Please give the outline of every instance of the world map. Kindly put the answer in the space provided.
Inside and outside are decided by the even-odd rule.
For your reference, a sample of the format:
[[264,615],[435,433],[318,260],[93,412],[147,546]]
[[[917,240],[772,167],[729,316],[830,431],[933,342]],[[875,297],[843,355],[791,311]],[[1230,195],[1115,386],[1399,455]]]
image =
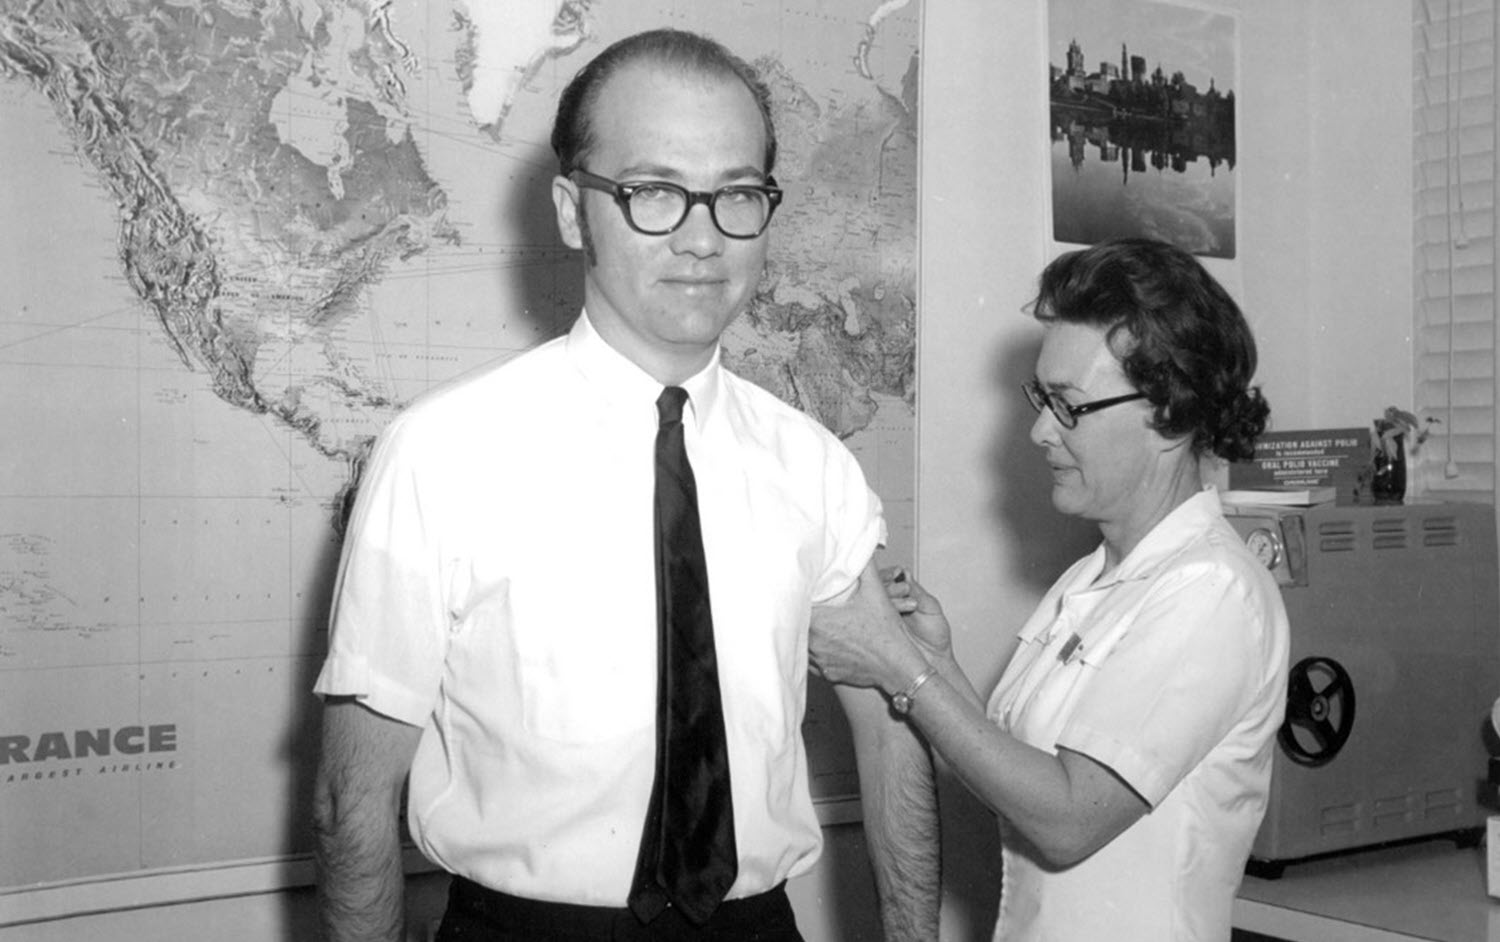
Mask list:
[[253,858],[301,850],[312,677],[319,657],[345,507],[373,438],[397,411],[434,384],[526,349],[566,329],[581,307],[581,260],[557,239],[547,187],[556,165],[547,143],[558,90],[602,46],[641,27],[674,26],[710,33],[760,67],[772,90],[786,200],[773,226],[767,272],[750,308],[724,338],[725,363],[821,420],[854,450],[886,505],[893,558],[910,559],[913,499],[918,45],[917,3],[801,0],[723,4],[637,0],[284,0],[0,0],[0,258],[7,284],[0,334],[0,750],[0,833],[29,851],[0,856],[0,889],[207,861]]

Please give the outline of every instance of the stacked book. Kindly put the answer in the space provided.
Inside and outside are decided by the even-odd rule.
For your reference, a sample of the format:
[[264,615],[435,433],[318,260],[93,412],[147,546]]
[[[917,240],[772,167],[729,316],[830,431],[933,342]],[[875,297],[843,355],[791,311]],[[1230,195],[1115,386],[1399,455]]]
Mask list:
[[1245,488],[1224,490],[1219,493],[1222,503],[1238,505],[1312,506],[1337,502],[1337,488],[1327,485],[1314,487],[1298,488],[1265,488],[1261,489]]

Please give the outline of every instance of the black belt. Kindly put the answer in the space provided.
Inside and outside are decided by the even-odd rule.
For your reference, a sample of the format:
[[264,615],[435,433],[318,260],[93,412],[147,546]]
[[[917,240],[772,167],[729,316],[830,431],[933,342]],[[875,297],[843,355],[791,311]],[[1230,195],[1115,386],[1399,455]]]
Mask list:
[[628,907],[606,907],[534,900],[495,891],[456,875],[450,888],[449,907],[511,932],[532,934],[538,939],[567,935],[605,940],[706,939],[796,938],[795,919],[784,883],[762,894],[723,901],[705,926],[694,927],[674,908],[668,908],[650,924],[643,926]]

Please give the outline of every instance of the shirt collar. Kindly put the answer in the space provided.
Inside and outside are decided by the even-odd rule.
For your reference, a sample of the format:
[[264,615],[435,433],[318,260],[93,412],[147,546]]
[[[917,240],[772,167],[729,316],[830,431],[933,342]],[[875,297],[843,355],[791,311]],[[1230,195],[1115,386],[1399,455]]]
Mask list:
[[[606,342],[593,326],[585,310],[572,326],[566,341],[568,355],[585,379],[611,401],[626,403],[648,401],[654,405],[663,388],[662,384]],[[718,407],[723,383],[720,348],[716,347],[709,363],[701,371],[679,384],[689,393],[689,408],[698,426]]]
[[[1222,517],[1222,510],[1216,488],[1209,486],[1182,503],[1160,521],[1121,563],[1110,573],[1104,574],[1105,548],[1102,544],[1087,556],[1081,559],[1052,587],[1039,605],[1037,614],[1024,625],[1018,636],[1025,640],[1034,640],[1055,631],[1056,615],[1070,598],[1092,597],[1092,593],[1105,592],[1124,582],[1151,579],[1176,556],[1191,537]],[[1039,617],[1043,611],[1054,613],[1046,617]]]
[[1216,487],[1208,485],[1175,508],[1153,527],[1104,582],[1111,583],[1154,577],[1160,569],[1178,554],[1189,537],[1212,525],[1213,521],[1222,518],[1222,510]]

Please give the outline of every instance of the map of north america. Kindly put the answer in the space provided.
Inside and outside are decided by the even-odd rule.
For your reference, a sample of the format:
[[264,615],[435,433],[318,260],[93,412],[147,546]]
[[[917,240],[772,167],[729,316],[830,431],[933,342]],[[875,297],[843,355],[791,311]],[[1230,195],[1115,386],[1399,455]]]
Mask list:
[[[236,407],[269,414],[303,434],[323,454],[353,461],[405,396],[337,342],[335,332],[366,305],[370,288],[424,256],[443,261],[476,250],[454,218],[457,196],[427,172],[429,149],[452,145],[456,130],[413,101],[419,82],[435,80],[418,51],[444,40],[476,134],[502,142],[516,99],[549,63],[561,64],[588,39],[595,12],[586,0],[448,8],[433,25],[424,6],[231,3],[105,5],[66,0],[8,14],[0,50],[5,75],[43,92],[84,158],[117,200],[121,267],[186,368],[206,371],[219,398]],[[852,99],[820,95],[772,52],[758,59],[774,92],[778,121],[803,205],[788,207],[763,289],[727,352],[729,364],[810,412],[844,438],[864,429],[875,410],[871,392],[912,400],[914,303],[915,55],[889,88],[868,72],[867,49],[848,50],[870,81],[870,95]],[[536,337],[552,332],[576,311],[570,302],[536,316]],[[513,264],[563,263],[561,250],[534,246]],[[300,367],[291,377],[281,368],[295,357]]]

